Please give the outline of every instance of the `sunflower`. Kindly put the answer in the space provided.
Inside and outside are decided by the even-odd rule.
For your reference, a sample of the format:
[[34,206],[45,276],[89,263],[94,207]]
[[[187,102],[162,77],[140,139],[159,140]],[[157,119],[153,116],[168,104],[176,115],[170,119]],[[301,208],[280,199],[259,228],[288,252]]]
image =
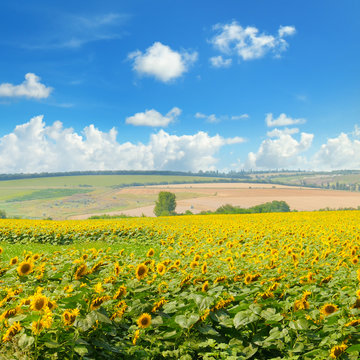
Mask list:
[[11,258],[10,263],[10,265],[14,265],[18,263],[18,257],[17,256],[13,258]]
[[48,298],[40,293],[37,294],[32,297],[32,299],[30,309],[34,311],[40,311],[47,307],[48,303]]
[[157,266],[157,270],[158,274],[163,275],[165,274],[166,270],[166,268],[164,264],[160,263]]
[[192,261],[190,264],[190,268],[193,269],[194,269],[200,264],[196,261]]
[[134,334],[134,337],[132,341],[132,344],[135,346],[138,339],[140,335],[140,330],[136,330]]
[[75,280],[79,280],[80,279],[88,273],[88,269],[86,264],[82,264],[76,269],[75,274],[74,276]]
[[38,254],[34,254],[32,258],[35,262],[37,259],[39,259],[40,255]]
[[360,325],[360,319],[356,319],[352,320],[344,325],[347,327],[350,326],[355,326],[353,327]]
[[137,279],[140,280],[144,278],[147,275],[148,271],[148,267],[144,264],[139,264],[136,268],[135,272],[136,276]]
[[333,359],[335,359],[341,356],[344,351],[346,350],[347,346],[344,344],[340,345],[338,345],[333,347],[330,352],[330,357]]
[[151,311],[152,312],[154,313],[155,312],[158,310],[164,305],[168,302],[165,298],[162,298],[162,299],[155,303]]
[[7,330],[2,339],[3,342],[6,342],[11,340],[15,335],[21,331],[21,326],[19,322],[14,322],[12,326]]
[[209,288],[209,284],[207,280],[202,286],[202,288],[201,288],[203,292],[207,292]]
[[4,319],[7,319],[16,315],[19,311],[19,307],[14,308],[10,309],[9,309],[3,312],[0,317],[0,321]]
[[33,271],[34,267],[33,263],[30,261],[24,261],[20,263],[17,269],[19,276],[24,276],[29,274]]
[[151,322],[151,315],[147,313],[144,313],[138,318],[137,323],[139,328],[146,328],[150,326]]
[[114,267],[115,275],[118,276],[120,274],[121,270],[121,268],[118,262],[117,261],[114,265]]
[[41,333],[41,332],[45,327],[43,322],[40,318],[38,321],[33,321],[31,327],[32,333],[35,335],[37,335]]
[[110,299],[110,296],[101,296],[103,297],[98,297],[94,299],[91,303],[90,309],[93,310],[95,310],[99,308],[102,304]]
[[79,309],[68,309],[63,312],[62,317],[63,321],[66,326],[71,326],[74,322],[76,318],[79,314]]
[[102,283],[100,282],[98,282],[94,287],[95,292],[99,294],[103,292],[104,292],[104,290],[102,286]]
[[321,309],[320,311],[325,315],[326,315],[326,316],[331,314],[337,311],[338,309],[337,305],[331,304],[325,304]]
[[202,275],[203,273],[204,275],[207,271],[207,264],[208,263],[204,262],[201,268]]
[[115,295],[114,294],[114,299],[119,299],[124,296],[126,295],[127,291],[125,286],[120,286]]
[[146,255],[148,257],[152,257],[153,256],[155,252],[154,249],[151,248],[151,250],[150,248]]

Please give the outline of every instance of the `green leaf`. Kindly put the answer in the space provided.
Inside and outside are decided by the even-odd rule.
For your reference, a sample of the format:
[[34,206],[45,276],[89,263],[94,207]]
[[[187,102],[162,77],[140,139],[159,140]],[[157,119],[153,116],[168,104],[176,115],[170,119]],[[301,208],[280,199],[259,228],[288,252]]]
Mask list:
[[219,332],[218,332],[212,327],[208,325],[202,325],[197,328],[199,332],[205,335],[214,336],[220,336]]
[[252,323],[256,321],[261,318],[259,316],[255,314],[251,311],[245,310],[247,311],[243,311],[236,314],[233,321],[235,328],[237,329],[248,324]]
[[44,345],[49,348],[57,348],[61,346],[61,344],[51,341],[46,341]]
[[86,346],[82,345],[77,345],[74,347],[74,351],[81,356],[87,355],[88,354],[88,350]]
[[358,345],[353,345],[346,349],[346,352],[350,353],[351,352],[360,351],[360,344],[356,344]]
[[269,321],[278,322],[282,320],[283,318],[284,317],[280,314],[275,312],[277,311],[273,308],[268,308],[268,309],[261,311],[260,316]]
[[18,344],[18,346],[22,349],[24,349],[31,346],[34,342],[34,337],[26,335],[26,333],[23,333],[19,339]]
[[198,321],[200,317],[198,315],[194,314],[190,314],[189,316],[181,315],[176,316],[175,318],[175,322],[181,327],[185,329],[188,329]]
[[102,313],[98,311],[94,311],[95,317],[95,319],[99,321],[99,322],[111,324],[112,322],[108,317],[108,316],[103,313]]

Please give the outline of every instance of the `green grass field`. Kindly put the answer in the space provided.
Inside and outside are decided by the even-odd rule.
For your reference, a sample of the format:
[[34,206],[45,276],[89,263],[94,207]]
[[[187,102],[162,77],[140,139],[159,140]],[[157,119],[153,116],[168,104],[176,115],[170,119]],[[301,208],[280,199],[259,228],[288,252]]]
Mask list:
[[[5,211],[9,217],[42,218],[66,219],[74,215],[93,213],[99,214],[114,211],[121,211],[133,208],[154,204],[157,195],[144,195],[140,197],[133,194],[120,194],[121,188],[136,185],[186,183],[203,182],[212,182],[220,179],[209,177],[158,175],[84,175],[82,176],[64,176],[0,181],[0,209]],[[177,195],[178,199],[184,199],[190,196],[186,193]]]

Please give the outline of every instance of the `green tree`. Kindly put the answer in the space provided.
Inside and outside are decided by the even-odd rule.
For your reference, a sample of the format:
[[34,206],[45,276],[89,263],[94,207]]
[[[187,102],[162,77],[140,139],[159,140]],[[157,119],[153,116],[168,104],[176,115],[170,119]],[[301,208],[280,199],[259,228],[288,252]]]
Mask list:
[[164,216],[173,215],[175,214],[176,202],[176,195],[170,192],[162,191],[158,194],[158,201],[156,201],[156,206],[155,204],[154,212],[156,216]]
[[0,219],[6,219],[7,215],[6,217],[6,212],[4,210],[0,210]]

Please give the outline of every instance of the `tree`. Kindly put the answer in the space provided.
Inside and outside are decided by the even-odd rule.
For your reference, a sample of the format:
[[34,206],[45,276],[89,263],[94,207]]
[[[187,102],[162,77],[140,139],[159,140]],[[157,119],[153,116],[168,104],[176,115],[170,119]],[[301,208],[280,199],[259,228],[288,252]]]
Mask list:
[[6,219],[7,215],[6,217],[6,212],[4,210],[0,210],[0,219]]
[[156,206],[155,204],[154,212],[156,216],[164,216],[173,215],[175,214],[176,202],[176,195],[170,192],[162,191],[158,194],[158,201],[156,201]]

